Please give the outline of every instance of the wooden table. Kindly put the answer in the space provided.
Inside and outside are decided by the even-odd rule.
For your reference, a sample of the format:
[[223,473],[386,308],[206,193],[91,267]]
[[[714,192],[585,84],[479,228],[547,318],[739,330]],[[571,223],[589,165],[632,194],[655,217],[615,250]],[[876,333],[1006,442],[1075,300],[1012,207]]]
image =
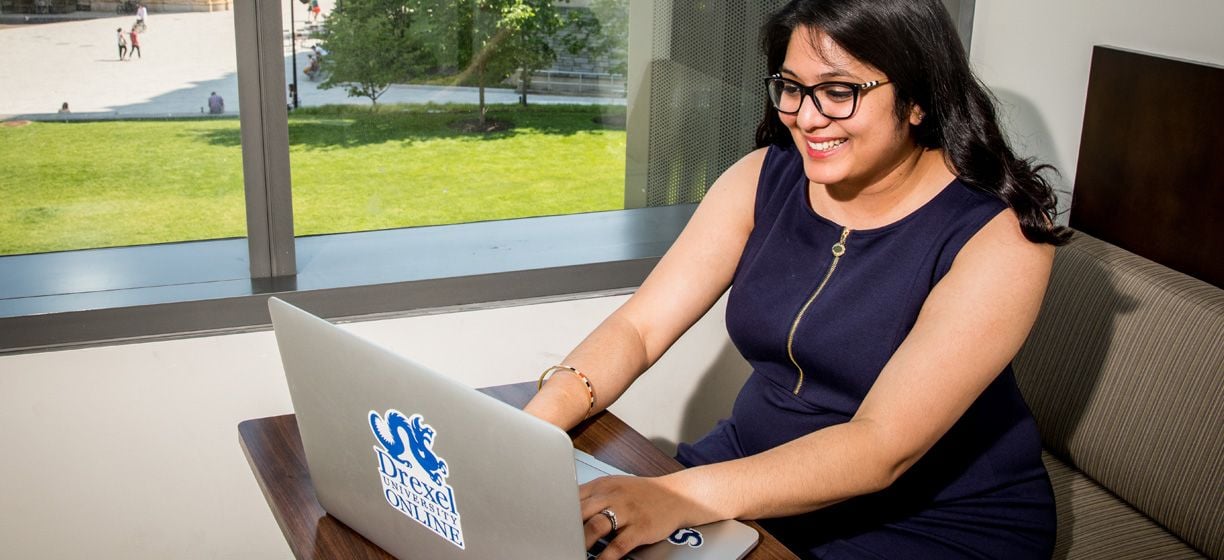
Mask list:
[[[307,467],[295,415],[286,415],[245,421],[238,425],[241,446],[267,501],[292,551],[298,559],[393,559],[390,555],[326,513],[317,501]],[[681,465],[657,449],[645,438],[612,414],[604,412],[589,419],[571,431],[575,447],[628,472],[646,476],[666,474],[680,469]],[[760,543],[746,558],[750,560],[798,559],[756,523],[747,523],[761,533]],[[480,389],[487,394],[520,408],[525,405],[535,390],[533,382]]]

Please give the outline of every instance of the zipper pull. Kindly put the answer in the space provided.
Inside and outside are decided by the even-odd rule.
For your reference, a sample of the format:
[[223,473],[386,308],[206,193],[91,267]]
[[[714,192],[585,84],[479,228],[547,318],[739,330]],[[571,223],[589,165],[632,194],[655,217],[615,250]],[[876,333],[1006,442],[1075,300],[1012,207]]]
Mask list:
[[847,227],[844,227],[841,234],[839,241],[832,246],[832,255],[839,258],[845,254],[846,249],[845,242],[851,230]]

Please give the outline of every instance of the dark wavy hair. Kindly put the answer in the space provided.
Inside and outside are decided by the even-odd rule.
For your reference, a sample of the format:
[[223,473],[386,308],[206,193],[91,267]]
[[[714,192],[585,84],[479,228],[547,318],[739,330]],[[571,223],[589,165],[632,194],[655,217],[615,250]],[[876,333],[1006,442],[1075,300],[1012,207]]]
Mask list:
[[[1057,172],[1052,166],[1016,157],[999,127],[993,98],[972,71],[948,13],[939,0],[793,0],[769,18],[762,29],[762,44],[767,61],[768,74],[777,73],[783,64],[791,34],[795,29],[806,28],[822,31],[854,58],[883,72],[896,88],[895,114],[904,123],[915,103],[926,114],[920,124],[912,127],[912,135],[919,146],[942,149],[961,180],[969,186],[995,195],[1016,212],[1025,238],[1033,242],[1061,245],[1071,237],[1070,229],[1055,225],[1056,197],[1042,171]],[[756,147],[793,144],[792,137],[767,97],[763,96],[765,111],[756,133]]]

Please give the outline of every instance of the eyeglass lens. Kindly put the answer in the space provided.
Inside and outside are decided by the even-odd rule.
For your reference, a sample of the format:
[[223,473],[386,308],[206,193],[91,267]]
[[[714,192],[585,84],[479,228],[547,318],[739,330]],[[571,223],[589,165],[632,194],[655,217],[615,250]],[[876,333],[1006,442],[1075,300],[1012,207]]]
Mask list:
[[[853,114],[859,92],[851,84],[831,83],[818,84],[810,88],[811,95],[815,100],[818,111],[830,119],[847,118]],[[772,102],[779,111],[786,113],[798,113],[808,88],[789,80],[775,78],[767,81],[768,91]]]

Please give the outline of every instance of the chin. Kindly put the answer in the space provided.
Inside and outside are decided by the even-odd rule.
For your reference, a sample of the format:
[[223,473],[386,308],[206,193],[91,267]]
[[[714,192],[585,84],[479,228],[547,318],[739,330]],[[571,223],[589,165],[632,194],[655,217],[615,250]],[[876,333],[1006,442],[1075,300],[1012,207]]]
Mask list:
[[847,174],[841,165],[832,164],[828,162],[813,162],[805,158],[804,165],[804,171],[807,178],[813,183],[824,185],[838,184],[846,180]]

